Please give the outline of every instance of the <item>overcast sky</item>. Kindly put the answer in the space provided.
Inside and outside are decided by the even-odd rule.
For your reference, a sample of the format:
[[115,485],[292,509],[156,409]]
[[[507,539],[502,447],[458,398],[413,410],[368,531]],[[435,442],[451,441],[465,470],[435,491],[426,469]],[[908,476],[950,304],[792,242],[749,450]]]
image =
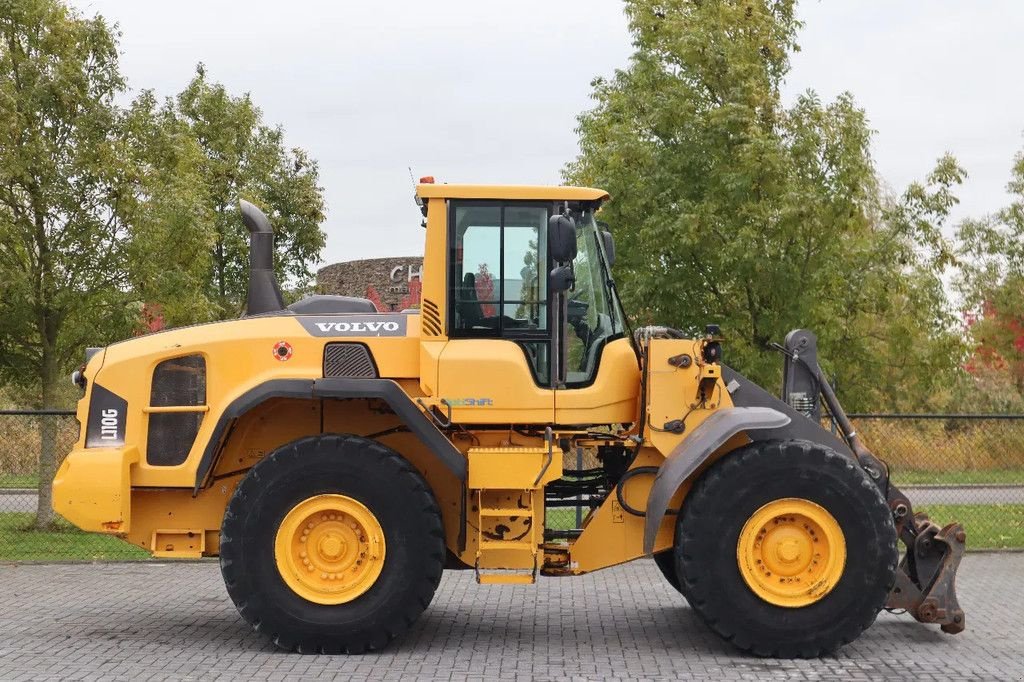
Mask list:
[[[416,177],[429,174],[447,182],[557,184],[562,165],[576,154],[575,115],[589,106],[590,79],[626,65],[631,47],[621,3],[616,0],[523,0],[513,3],[471,1],[361,3],[252,1],[245,3],[184,0],[166,4],[123,0],[76,0],[84,13],[100,13],[121,26],[122,69],[133,89],[152,88],[161,96],[178,93],[193,75],[196,62],[205,62],[209,76],[236,93],[250,92],[269,123],[284,125],[287,143],[307,149],[319,162],[328,204],[326,263],[367,257],[422,254],[422,237],[408,167]],[[827,100],[846,89],[853,92],[877,132],[872,149],[880,174],[895,191],[925,174],[944,151],[952,151],[969,173],[956,216],[980,215],[1002,207],[1012,157],[1024,144],[1024,91],[1013,75],[1024,60],[1024,1],[964,2],[960,0],[803,0],[798,13],[806,23],[786,89],[786,100],[811,87]]]

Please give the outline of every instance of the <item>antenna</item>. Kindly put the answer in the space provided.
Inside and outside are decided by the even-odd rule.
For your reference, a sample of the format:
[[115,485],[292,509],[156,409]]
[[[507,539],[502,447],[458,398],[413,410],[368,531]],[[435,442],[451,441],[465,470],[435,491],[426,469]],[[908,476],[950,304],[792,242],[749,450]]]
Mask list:
[[417,183],[410,165],[408,168],[409,175],[413,185],[414,193],[414,201],[420,212],[423,218],[420,226],[425,229],[427,225],[426,217],[427,213],[426,205],[422,198],[417,194],[416,189]]
[[410,180],[412,182],[414,191],[414,200],[417,206],[422,210],[424,205],[422,200],[416,193],[416,182],[415,177],[411,169],[411,166],[407,166],[409,174]]

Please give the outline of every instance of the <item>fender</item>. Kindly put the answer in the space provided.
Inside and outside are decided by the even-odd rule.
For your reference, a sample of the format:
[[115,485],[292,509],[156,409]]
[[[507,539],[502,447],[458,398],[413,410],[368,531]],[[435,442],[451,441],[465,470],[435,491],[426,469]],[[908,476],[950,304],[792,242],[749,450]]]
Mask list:
[[724,443],[739,432],[754,429],[778,429],[792,422],[790,417],[777,410],[767,407],[734,407],[722,409],[712,414],[693,430],[690,436],[674,448],[659,469],[650,493],[646,509],[644,537],[644,554],[652,554],[657,534],[666,513],[669,501],[682,484]]
[[462,482],[466,480],[468,468],[465,458],[415,405],[395,381],[384,379],[322,378],[318,379],[279,379],[267,381],[252,388],[231,402],[220,416],[197,468],[194,492],[198,493],[233,422],[252,408],[271,398],[280,397],[309,399],[356,398],[380,399],[386,402],[407,427],[419,437],[440,463]]

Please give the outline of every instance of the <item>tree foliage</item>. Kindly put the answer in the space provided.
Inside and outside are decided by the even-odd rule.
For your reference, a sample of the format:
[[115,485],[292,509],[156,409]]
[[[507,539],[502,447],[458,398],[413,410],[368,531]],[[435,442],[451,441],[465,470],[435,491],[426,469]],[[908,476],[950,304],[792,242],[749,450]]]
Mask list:
[[[118,67],[116,36],[100,17],[85,19],[52,0],[7,0],[0,14],[0,181],[0,378],[22,388],[36,406],[55,407],[61,400],[68,370],[80,361],[84,347],[113,340],[127,334],[140,313],[134,283],[147,278],[136,254],[143,250],[165,255],[163,244],[148,245],[156,218],[168,215],[168,207],[151,202],[153,173],[138,159],[156,144],[169,144],[168,156],[178,162],[183,155],[159,128],[147,132],[145,141],[137,138],[128,117],[115,105],[115,98],[125,87]],[[54,426],[46,421],[41,430],[40,480],[50,481],[56,462]],[[51,518],[48,486],[41,487],[37,523],[45,526]],[[193,214],[185,204],[175,206],[186,220]],[[187,174],[188,166],[178,163],[171,169]]]
[[282,128],[267,126],[249,96],[231,96],[222,85],[210,82],[203,66],[178,97],[160,103],[151,91],[142,91],[126,108],[117,104],[127,90],[118,65],[117,34],[100,16],[86,18],[55,0],[0,0],[0,282],[0,381],[20,386],[31,403],[50,406],[67,401],[63,378],[79,361],[86,346],[103,344],[137,332],[147,311],[159,310],[162,320],[171,325],[238,315],[244,303],[248,265],[246,233],[236,207],[241,195],[265,207],[275,227],[278,276],[296,288],[304,285],[324,243],[324,206],[316,164],[304,150],[285,147]]
[[176,290],[177,286],[153,284],[167,273],[186,273],[196,254],[169,238],[172,231],[187,244],[199,237],[201,208],[185,188],[196,183],[197,147],[188,144],[167,121],[144,118],[141,106],[125,112],[116,105],[115,97],[125,89],[117,62],[116,35],[101,17],[86,19],[49,0],[8,1],[0,15],[0,119],[6,123],[0,129],[0,266],[4,290],[0,300],[0,376],[26,389],[37,405],[54,406],[67,371],[80,361],[84,347],[127,336],[141,310],[141,295]]
[[[969,367],[990,402],[1003,403],[1004,409],[1020,409],[1024,404],[1024,151],[1016,155],[1007,189],[1013,198],[1009,206],[991,216],[964,221],[958,229],[961,267],[957,285],[967,307],[971,338],[974,348],[974,356]],[[1013,387],[1006,391],[1006,383]]]
[[[221,85],[208,83],[203,67],[178,99],[159,104],[152,92],[144,91],[126,108],[117,103],[127,90],[118,65],[117,34],[101,17],[84,17],[56,0],[0,0],[0,384],[18,388],[23,406],[63,407],[73,400],[66,377],[82,360],[85,347],[105,344],[139,332],[154,309],[170,324],[237,315],[243,303],[247,266],[247,238],[236,208],[239,196],[246,196],[267,208],[277,229],[278,272],[293,284],[302,285],[325,240],[319,228],[324,208],[315,164],[303,150],[284,148],[282,129],[268,127],[248,97],[231,97]],[[45,421],[41,430],[39,526],[50,521],[49,486],[57,462],[52,424]]]
[[864,113],[847,93],[826,104],[810,90],[786,108],[779,93],[800,26],[791,0],[630,0],[625,7],[636,48],[628,67],[593,83],[594,108],[579,117],[580,156],[564,170],[568,181],[608,188],[614,199],[601,215],[614,229],[619,244],[616,271],[627,306],[637,322],[666,324],[697,332],[708,322],[720,323],[727,338],[727,360],[767,387],[779,385],[779,359],[765,348],[796,326],[814,330],[850,408],[918,405],[941,386],[942,374],[954,370],[960,349],[950,321],[939,273],[950,261],[950,249],[940,233],[963,173],[951,157],[942,158],[925,183],[912,185],[901,197],[889,197],[880,187],[869,152],[871,133]]
[[318,165],[303,149],[285,147],[283,129],[264,124],[262,113],[248,95],[232,96],[221,84],[209,81],[204,65],[200,64],[192,81],[173,101],[167,102],[162,114],[179,122],[200,146],[203,201],[212,218],[212,240],[208,261],[211,267],[205,282],[205,290],[217,317],[235,317],[242,311],[248,282],[248,234],[241,221],[237,200],[242,196],[266,208],[275,232],[275,269],[279,278],[296,286],[306,285],[311,276],[310,265],[316,261],[325,243],[325,235],[319,226],[324,220],[325,204],[319,184]]

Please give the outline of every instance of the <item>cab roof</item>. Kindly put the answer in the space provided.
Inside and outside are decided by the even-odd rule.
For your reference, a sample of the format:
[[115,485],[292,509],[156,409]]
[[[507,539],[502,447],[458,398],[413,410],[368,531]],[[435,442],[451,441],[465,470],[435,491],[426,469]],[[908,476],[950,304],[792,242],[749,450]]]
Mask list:
[[609,194],[603,190],[595,188],[564,186],[496,185],[440,184],[422,183],[416,185],[416,195],[422,199],[437,198],[489,199],[573,201],[583,201],[608,200]]

